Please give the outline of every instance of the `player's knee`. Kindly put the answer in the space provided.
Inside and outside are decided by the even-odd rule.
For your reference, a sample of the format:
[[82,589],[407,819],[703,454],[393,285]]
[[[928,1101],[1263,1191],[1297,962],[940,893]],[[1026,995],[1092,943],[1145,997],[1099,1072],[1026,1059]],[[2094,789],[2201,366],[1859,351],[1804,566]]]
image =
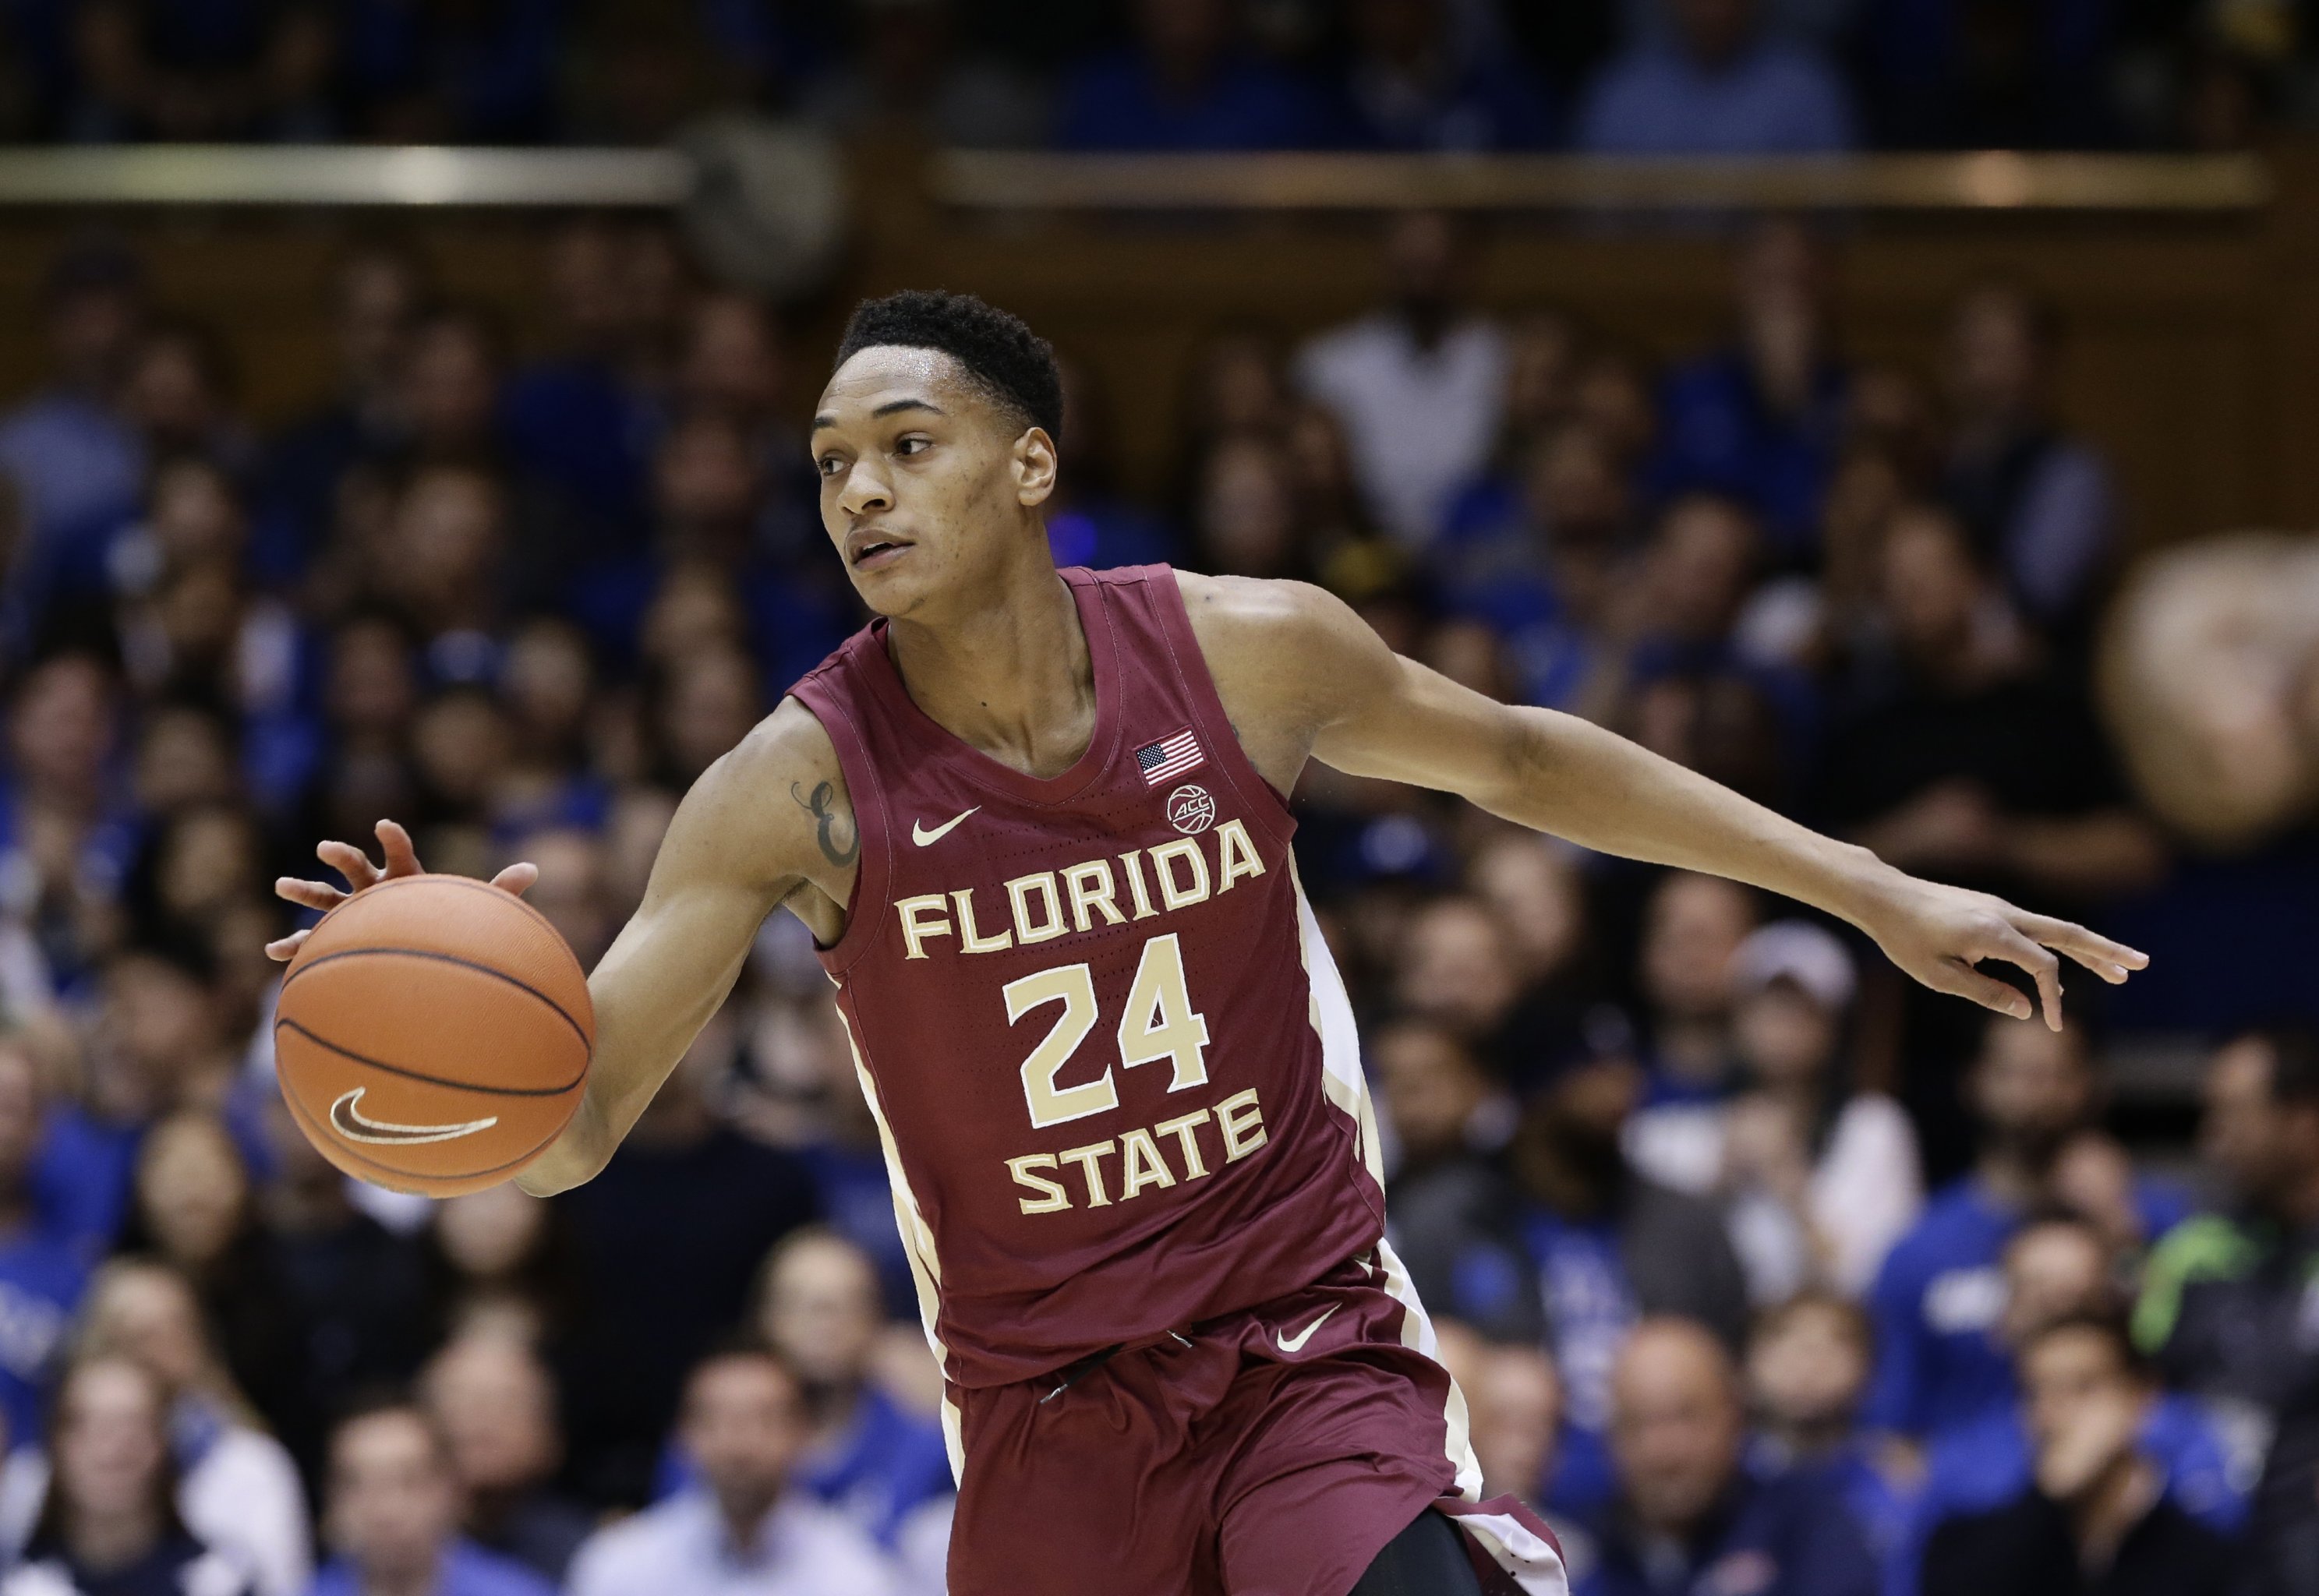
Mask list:
[[1441,1515],[1429,1509],[1421,1511],[1378,1555],[1348,1596],[1482,1596],[1480,1583],[1466,1551],[1462,1532]]

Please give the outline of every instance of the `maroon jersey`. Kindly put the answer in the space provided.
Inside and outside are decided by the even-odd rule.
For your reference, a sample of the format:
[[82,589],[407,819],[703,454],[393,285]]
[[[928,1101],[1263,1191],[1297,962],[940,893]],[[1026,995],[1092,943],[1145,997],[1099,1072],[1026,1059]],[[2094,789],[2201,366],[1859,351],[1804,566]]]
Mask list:
[[947,733],[912,702],[889,656],[882,622],[857,635],[794,689],[835,744],[860,831],[859,876],[844,935],[823,954],[880,1132],[933,1342],[952,1382],[974,1389],[1028,1379],[1111,1347],[1262,1303],[1310,1285],[1382,1238],[1383,1197],[1349,1005],[1293,870],[1290,813],[1241,751],[1203,662],[1172,571],[1153,565],[1098,573],[1067,570],[1092,660],[1096,717],[1088,749],[1070,770],[1043,780],[1008,768]]

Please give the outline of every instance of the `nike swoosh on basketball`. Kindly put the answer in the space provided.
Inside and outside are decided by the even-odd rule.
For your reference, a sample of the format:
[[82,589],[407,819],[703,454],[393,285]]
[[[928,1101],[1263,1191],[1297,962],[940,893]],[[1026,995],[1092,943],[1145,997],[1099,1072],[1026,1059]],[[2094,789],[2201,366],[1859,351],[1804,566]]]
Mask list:
[[332,1103],[328,1117],[334,1131],[351,1141],[375,1145],[413,1145],[452,1141],[487,1130],[500,1123],[497,1115],[463,1123],[426,1125],[403,1124],[373,1120],[360,1113],[357,1105],[367,1088],[358,1087],[343,1094]]
[[1293,1338],[1284,1330],[1277,1331],[1276,1337],[1278,1345],[1282,1350],[1291,1353],[1300,1351],[1326,1321],[1337,1311],[1336,1306],[1331,1306]]
[[914,822],[913,839],[917,846],[925,847],[940,840],[973,814],[979,811],[979,805],[961,813],[941,825],[929,830],[922,821]]

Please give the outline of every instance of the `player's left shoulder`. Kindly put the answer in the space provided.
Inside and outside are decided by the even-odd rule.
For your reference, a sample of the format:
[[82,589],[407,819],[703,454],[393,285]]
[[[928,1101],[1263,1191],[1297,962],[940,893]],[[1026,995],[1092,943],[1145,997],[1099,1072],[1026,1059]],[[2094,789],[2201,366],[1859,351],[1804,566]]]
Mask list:
[[1322,588],[1296,581],[1206,575],[1179,571],[1175,573],[1194,634],[1212,672],[1220,681],[1240,675],[1295,691],[1340,680],[1343,671],[1358,668],[1384,655],[1383,643],[1349,606]]

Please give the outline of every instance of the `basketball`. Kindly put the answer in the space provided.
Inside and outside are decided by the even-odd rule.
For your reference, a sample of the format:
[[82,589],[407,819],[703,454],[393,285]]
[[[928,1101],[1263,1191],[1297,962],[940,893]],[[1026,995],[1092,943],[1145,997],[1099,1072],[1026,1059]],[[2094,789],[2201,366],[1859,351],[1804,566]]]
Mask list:
[[593,1012],[584,974],[570,947],[545,917],[512,894],[468,877],[425,874],[389,879],[357,894],[325,915],[290,965],[280,993],[274,1031],[280,1087],[292,1114],[318,1150],[346,1173],[392,1189],[446,1197],[491,1186],[514,1175],[561,1133],[582,1097],[593,1042]]

